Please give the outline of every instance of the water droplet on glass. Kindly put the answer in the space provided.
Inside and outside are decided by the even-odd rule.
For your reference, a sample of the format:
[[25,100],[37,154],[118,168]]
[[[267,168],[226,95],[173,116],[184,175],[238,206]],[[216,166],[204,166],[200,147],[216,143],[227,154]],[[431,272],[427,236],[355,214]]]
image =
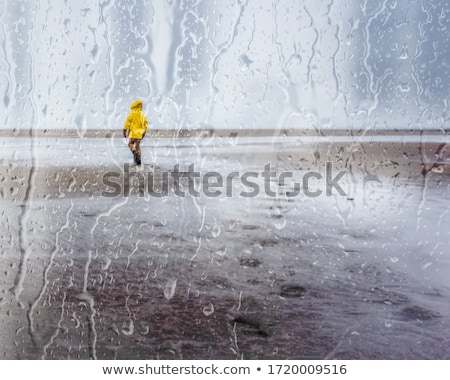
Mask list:
[[219,225],[217,224],[215,224],[212,229],[211,234],[213,238],[218,238],[221,233],[221,229]]
[[249,66],[254,62],[245,54],[244,54],[239,57],[239,62],[241,66],[242,69],[245,70],[249,68]]
[[203,311],[204,315],[209,316],[214,313],[214,305],[211,303],[209,303],[209,304],[203,307]]
[[273,226],[274,225],[276,229],[281,230],[285,228],[286,226],[286,218],[282,217],[283,218],[278,219],[273,222]]
[[177,282],[177,280],[175,279],[168,279],[165,286],[164,291],[164,297],[168,300],[172,299],[175,293]]
[[124,335],[129,336],[133,334],[134,330],[134,324],[133,320],[130,320],[127,325],[126,322],[123,323],[122,332]]

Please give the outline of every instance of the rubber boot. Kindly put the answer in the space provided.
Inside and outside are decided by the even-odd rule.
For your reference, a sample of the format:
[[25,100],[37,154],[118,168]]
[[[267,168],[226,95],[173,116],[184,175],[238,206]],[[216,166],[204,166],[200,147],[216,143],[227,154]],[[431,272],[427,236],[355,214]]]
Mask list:
[[138,154],[136,150],[135,150],[133,151],[132,151],[134,163],[136,165],[138,165]]
[[139,153],[136,152],[136,164],[139,166],[141,166],[141,155],[140,157]]

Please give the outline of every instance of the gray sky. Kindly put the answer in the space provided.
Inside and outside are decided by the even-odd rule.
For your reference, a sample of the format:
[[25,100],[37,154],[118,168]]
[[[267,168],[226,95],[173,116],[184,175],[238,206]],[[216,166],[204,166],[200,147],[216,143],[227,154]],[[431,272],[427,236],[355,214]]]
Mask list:
[[337,0],[269,1],[135,1],[101,1],[53,2],[41,0],[28,0],[20,2],[5,2],[0,9],[0,117],[4,128],[120,129],[130,104],[136,98],[144,99],[144,108],[154,128],[315,128],[443,128],[449,124],[449,38],[448,23],[450,7],[447,1],[398,0],[352,1]]

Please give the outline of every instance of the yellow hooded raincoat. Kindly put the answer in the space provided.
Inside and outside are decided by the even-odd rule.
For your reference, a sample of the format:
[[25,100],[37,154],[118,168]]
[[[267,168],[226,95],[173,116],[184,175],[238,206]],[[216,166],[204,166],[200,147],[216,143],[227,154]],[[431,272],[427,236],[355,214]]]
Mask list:
[[136,100],[130,105],[131,110],[125,122],[124,129],[128,131],[128,137],[134,139],[142,139],[143,134],[147,131],[148,123],[146,117],[142,111],[142,106],[143,104],[141,100]]

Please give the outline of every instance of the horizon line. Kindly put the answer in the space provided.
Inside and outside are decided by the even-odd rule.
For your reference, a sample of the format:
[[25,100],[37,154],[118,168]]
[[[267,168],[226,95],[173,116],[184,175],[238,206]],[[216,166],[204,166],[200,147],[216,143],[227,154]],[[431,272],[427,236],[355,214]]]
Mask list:
[[[450,134],[450,129],[444,128],[417,129],[407,128],[379,129],[373,129],[327,128],[318,130],[314,129],[288,128],[277,129],[273,128],[261,129],[223,129],[203,128],[189,129],[185,128],[177,129],[149,129],[147,133],[147,137],[160,138],[187,138],[222,137],[234,138],[241,137],[310,137],[308,136],[321,137],[346,136],[353,137],[395,135],[393,136],[440,135],[445,136]],[[122,134],[122,130],[95,130],[91,129],[81,130],[70,128],[72,129],[0,129],[0,137],[54,138],[123,138]]]

